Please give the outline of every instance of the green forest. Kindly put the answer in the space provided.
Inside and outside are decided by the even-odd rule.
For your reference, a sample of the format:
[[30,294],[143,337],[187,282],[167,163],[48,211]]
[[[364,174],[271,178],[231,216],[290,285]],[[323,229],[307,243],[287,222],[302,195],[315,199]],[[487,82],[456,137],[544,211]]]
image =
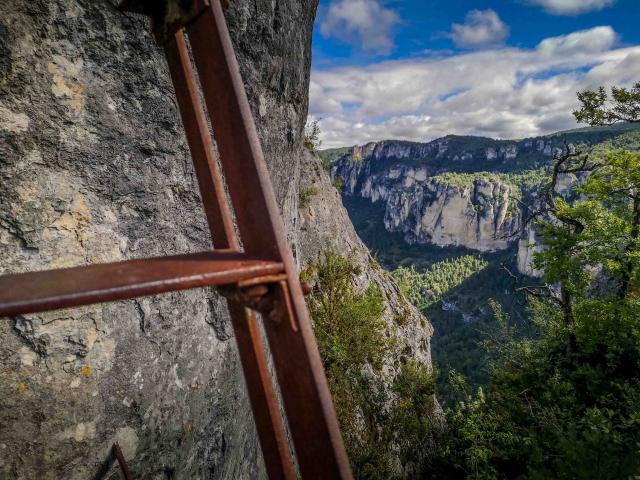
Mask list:
[[442,300],[444,294],[463,283],[467,279],[483,270],[488,266],[488,262],[479,256],[471,255],[462,256],[434,263],[426,272],[420,273],[413,267],[400,267],[393,272],[394,278],[401,287],[404,295],[422,311]]

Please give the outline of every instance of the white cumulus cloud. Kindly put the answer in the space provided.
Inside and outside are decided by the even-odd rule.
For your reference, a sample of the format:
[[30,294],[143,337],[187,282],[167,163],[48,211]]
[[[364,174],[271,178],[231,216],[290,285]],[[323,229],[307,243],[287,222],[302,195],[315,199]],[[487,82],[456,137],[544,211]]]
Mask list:
[[502,43],[507,37],[509,33],[509,27],[505,25],[494,10],[489,9],[485,10],[472,10],[467,14],[464,24],[453,24],[451,33],[449,35],[458,47],[469,48],[485,47]]
[[323,36],[336,38],[344,42],[357,45],[364,50],[386,55],[394,49],[393,30],[400,22],[400,17],[396,12],[383,6],[379,0],[333,0],[323,21],[320,26],[320,31]]
[[558,15],[575,15],[593,11],[597,11],[614,4],[617,0],[528,0],[530,4],[541,6],[550,13]]
[[323,147],[345,146],[392,138],[420,141],[426,141],[449,134],[483,135],[498,138],[518,138],[540,135],[577,126],[570,112],[577,107],[576,92],[604,85],[629,86],[640,79],[640,46],[616,47],[616,33],[609,27],[597,27],[589,30],[546,39],[531,49],[502,47],[445,56],[432,56],[380,62],[369,66],[313,69],[310,92],[312,117],[320,119]]
[[597,53],[609,50],[613,45],[617,38],[616,32],[610,26],[602,26],[557,37],[553,37],[543,40],[538,46],[538,51],[547,55],[568,55],[593,52]]

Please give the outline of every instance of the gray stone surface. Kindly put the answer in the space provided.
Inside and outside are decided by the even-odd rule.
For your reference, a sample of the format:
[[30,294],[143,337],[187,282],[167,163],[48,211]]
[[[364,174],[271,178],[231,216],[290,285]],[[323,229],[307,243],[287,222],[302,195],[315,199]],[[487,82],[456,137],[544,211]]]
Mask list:
[[[0,28],[0,273],[59,267],[199,250],[208,247],[207,233],[194,176],[162,54],[155,45],[143,20],[119,13],[108,0],[4,0]],[[253,479],[265,476],[224,301],[209,291],[197,290],[65,311],[0,320],[0,479],[92,479],[115,439],[120,441],[137,479]],[[302,264],[331,244],[350,249],[366,264],[368,256],[352,227],[336,193],[318,170],[319,160],[301,149],[302,132],[307,112],[311,35],[317,0],[236,0],[227,16],[278,199],[298,262]],[[429,361],[430,325],[403,301],[384,273],[368,266],[359,282],[379,281],[390,299],[389,318],[394,308],[408,309],[412,331],[406,352]],[[313,183],[323,186],[309,209],[298,209],[299,187]]]

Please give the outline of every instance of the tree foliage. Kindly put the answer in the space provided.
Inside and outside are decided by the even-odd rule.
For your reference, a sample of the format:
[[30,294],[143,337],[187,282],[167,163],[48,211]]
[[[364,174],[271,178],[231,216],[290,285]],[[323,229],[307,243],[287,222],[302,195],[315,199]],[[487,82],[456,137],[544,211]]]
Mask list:
[[[585,296],[590,288],[603,288],[603,283],[620,299],[624,299],[636,286],[640,247],[640,160],[636,152],[618,151],[608,153],[594,165],[593,173],[588,176],[583,185],[574,190],[581,199],[571,204],[561,198],[557,198],[557,208],[554,214],[556,221],[542,223],[546,250],[538,254],[534,265],[545,270],[548,283],[561,285],[573,295]],[[604,277],[604,282],[595,283],[599,277]]]
[[435,387],[434,374],[428,366],[412,360],[405,362],[397,372],[384,366],[392,363],[398,356],[398,346],[383,317],[385,306],[381,292],[375,284],[371,284],[361,292],[353,286],[354,279],[362,273],[360,268],[351,258],[342,256],[328,249],[319,261],[315,262],[304,272],[304,279],[313,281],[315,285],[309,301],[315,332],[345,442],[356,478],[370,480],[381,480],[407,478],[408,473],[421,470],[433,449],[428,446],[433,444],[432,414],[435,406]]
[[611,90],[611,99],[603,86],[597,90],[580,92],[577,95],[582,107],[573,113],[577,121],[581,123],[586,123],[592,126],[609,125],[619,122],[629,122],[633,123],[640,122],[640,82],[636,82],[631,89],[614,87]]
[[[638,227],[640,223],[640,160],[637,152],[617,151],[595,160],[589,174],[575,192],[578,200],[570,203],[558,195],[548,202],[547,216],[540,222],[545,250],[536,255],[535,265],[543,270],[548,295],[537,295],[538,291],[531,289],[533,318],[540,334],[538,339],[501,341],[491,371],[491,380],[487,391],[463,395],[457,406],[448,412],[451,445],[448,463],[463,478],[582,479],[612,479],[632,478],[640,473],[640,303],[638,296],[640,247]],[[565,156],[557,161],[565,169],[573,169]],[[591,163],[575,157],[581,171]]]

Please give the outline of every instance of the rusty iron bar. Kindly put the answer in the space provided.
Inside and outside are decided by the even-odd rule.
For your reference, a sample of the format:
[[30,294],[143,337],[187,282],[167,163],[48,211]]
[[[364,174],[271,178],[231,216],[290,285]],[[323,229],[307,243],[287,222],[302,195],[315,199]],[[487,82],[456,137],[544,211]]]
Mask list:
[[271,480],[297,480],[297,476],[278,399],[276,394],[259,324],[255,314],[236,301],[229,300],[228,304],[231,317],[248,393],[252,406],[253,415],[268,476]]
[[231,211],[227,201],[223,183],[204,110],[201,104],[198,91],[184,35],[182,28],[175,35],[173,39],[165,44],[165,54],[174,86],[184,128],[189,146],[210,231],[216,248],[222,248],[239,249]]
[[[272,479],[294,480],[296,476],[285,428],[271,376],[260,330],[255,315],[245,307],[249,302],[235,293],[239,290],[236,285],[219,290],[228,297],[228,304],[250,400],[268,475]],[[204,110],[200,98],[183,30],[178,30],[174,39],[165,44],[165,51],[189,146],[215,247],[227,245],[237,247],[238,243],[218,167]],[[263,276],[252,277],[262,284],[280,280],[282,275],[276,274],[277,279]]]
[[265,327],[302,477],[306,479],[351,479],[352,475],[342,440],[322,364],[292,257],[287,245],[284,225],[279,213],[231,40],[226,24],[220,0],[212,0],[209,8],[186,27],[208,111],[212,124],[243,244],[248,254],[283,262],[287,276],[286,288],[282,287],[280,306],[275,309],[282,318],[279,322],[265,321]]
[[241,289],[253,286],[278,282],[287,279],[287,276],[283,274],[278,274],[274,275],[269,275],[261,277],[256,277],[246,280],[242,280],[237,283],[237,287]]
[[255,277],[282,273],[284,268],[282,263],[252,258],[242,253],[226,250],[216,250],[207,252],[134,260],[45,271],[11,274],[0,276],[0,317],[5,317],[106,302],[193,288],[234,284],[239,281]]
[[120,446],[118,442],[115,442],[112,448],[114,452],[121,470],[125,479],[126,480],[133,480],[133,477],[127,463],[123,453]]

